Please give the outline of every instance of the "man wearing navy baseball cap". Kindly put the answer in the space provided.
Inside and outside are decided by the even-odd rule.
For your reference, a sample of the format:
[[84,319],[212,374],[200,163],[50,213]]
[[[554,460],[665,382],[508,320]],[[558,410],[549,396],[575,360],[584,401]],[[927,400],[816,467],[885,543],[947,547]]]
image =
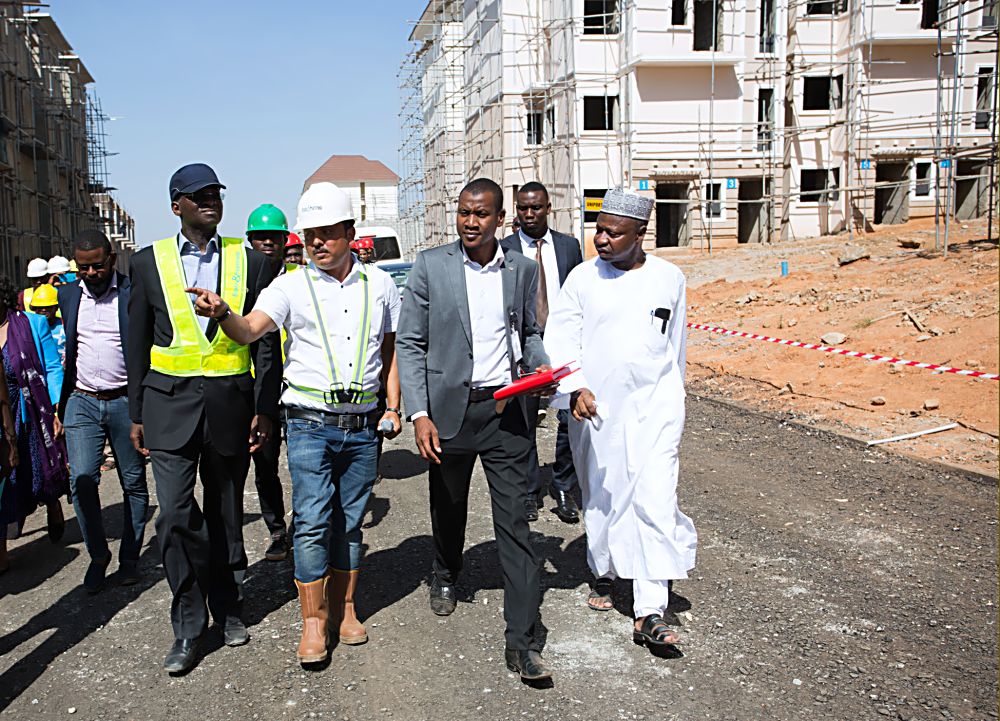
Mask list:
[[[132,257],[127,356],[128,385],[133,445],[151,460],[159,511],[155,525],[163,566],[172,594],[171,618],[176,641],[164,660],[164,668],[173,674],[189,670],[196,662],[199,643],[211,618],[219,625],[225,645],[244,645],[250,639],[242,620],[242,583],[248,563],[243,540],[243,491],[251,454],[266,443],[276,418],[281,376],[278,333],[270,333],[248,348],[234,343],[219,329],[219,321],[196,317],[188,287],[211,288],[244,314],[252,309],[259,294],[273,278],[266,256],[245,246],[242,238],[220,237],[216,231],[223,213],[222,185],[212,167],[199,163],[180,167],[169,180],[171,210],[181,221],[180,233],[147,246]],[[203,489],[203,507],[199,507],[193,492],[199,475]],[[255,376],[250,373],[252,356]]]
[[182,196],[194,194],[205,188],[227,189],[225,185],[220,182],[214,170],[206,164],[200,163],[196,163],[182,166],[171,177],[169,185],[171,203],[177,202]]

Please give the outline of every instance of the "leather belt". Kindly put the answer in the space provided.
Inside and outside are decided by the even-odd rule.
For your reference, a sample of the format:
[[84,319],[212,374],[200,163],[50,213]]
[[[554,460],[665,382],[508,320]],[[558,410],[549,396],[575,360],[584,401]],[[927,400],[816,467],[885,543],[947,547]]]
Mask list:
[[473,388],[470,390],[469,399],[470,402],[479,402],[487,400],[492,400],[494,392],[500,389],[503,386],[491,386],[493,387]]
[[327,425],[346,430],[359,430],[374,424],[381,415],[377,410],[368,413],[358,414],[341,414],[295,407],[285,407],[287,419],[298,419]]
[[74,392],[82,394],[92,398],[104,401],[114,400],[127,395],[128,389],[126,386],[120,388],[95,392],[75,387]]

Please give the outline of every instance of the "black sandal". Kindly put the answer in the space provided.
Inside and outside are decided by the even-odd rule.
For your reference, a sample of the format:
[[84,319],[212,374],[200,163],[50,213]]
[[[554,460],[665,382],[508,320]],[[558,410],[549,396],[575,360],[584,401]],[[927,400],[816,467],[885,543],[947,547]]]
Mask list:
[[[639,630],[633,630],[633,641],[638,645],[654,648],[663,648],[675,646],[681,641],[679,635],[669,627],[663,618],[657,614],[651,614],[646,616]],[[670,637],[674,640],[664,640]]]
[[[612,586],[612,580],[608,578],[598,578],[594,582],[590,593],[587,600],[587,604],[590,609],[601,612],[605,612],[613,610]],[[609,604],[607,605],[594,605],[591,601],[600,601],[601,604]]]

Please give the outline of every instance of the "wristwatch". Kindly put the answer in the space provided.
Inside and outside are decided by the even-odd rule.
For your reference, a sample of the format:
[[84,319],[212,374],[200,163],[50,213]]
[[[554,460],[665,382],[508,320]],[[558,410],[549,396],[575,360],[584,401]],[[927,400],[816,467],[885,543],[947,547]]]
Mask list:
[[392,412],[401,417],[401,414],[400,409],[396,408],[387,407],[384,412]]

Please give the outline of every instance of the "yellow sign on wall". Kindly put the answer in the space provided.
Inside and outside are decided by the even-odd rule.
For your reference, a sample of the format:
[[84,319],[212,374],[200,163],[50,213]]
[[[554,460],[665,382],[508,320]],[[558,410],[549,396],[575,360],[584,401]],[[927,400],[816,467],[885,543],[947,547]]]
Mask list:
[[585,210],[589,212],[597,212],[601,211],[603,203],[603,198],[585,198]]

